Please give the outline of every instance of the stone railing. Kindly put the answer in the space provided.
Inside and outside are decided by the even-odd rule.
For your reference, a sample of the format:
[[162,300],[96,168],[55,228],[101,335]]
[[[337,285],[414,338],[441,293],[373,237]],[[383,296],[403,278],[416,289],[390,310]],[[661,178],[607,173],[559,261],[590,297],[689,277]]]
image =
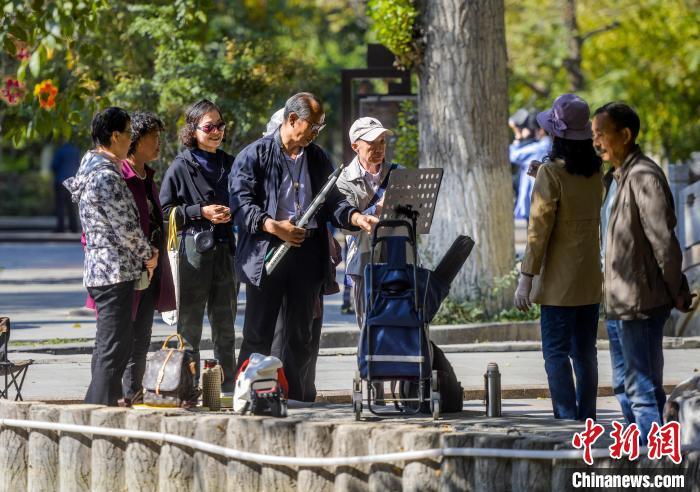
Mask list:
[[[275,491],[298,490],[305,492],[326,490],[349,491],[369,490],[378,491],[404,490],[443,491],[570,490],[572,471],[585,471],[582,459],[538,459],[537,452],[559,450],[572,457],[570,443],[545,438],[531,437],[486,430],[478,432],[453,432],[449,419],[427,427],[394,421],[386,422],[304,421],[292,418],[282,419],[201,414],[183,411],[144,411],[86,405],[54,405],[37,403],[0,401],[0,491],[191,491]],[[450,457],[332,466],[289,466],[256,462],[230,458],[168,439],[138,439],[60,430],[34,429],[11,422],[25,420],[169,434],[235,450],[269,455],[312,459],[359,456],[444,448],[464,448],[481,456]],[[600,459],[590,471],[603,472],[602,468],[613,468],[619,473],[633,473],[640,467],[647,473],[656,469],[664,473],[685,475],[686,487],[700,484],[700,452],[686,454],[680,466],[667,461],[651,461],[641,458],[635,462]],[[512,454],[529,450],[533,460],[487,456],[499,449]]]

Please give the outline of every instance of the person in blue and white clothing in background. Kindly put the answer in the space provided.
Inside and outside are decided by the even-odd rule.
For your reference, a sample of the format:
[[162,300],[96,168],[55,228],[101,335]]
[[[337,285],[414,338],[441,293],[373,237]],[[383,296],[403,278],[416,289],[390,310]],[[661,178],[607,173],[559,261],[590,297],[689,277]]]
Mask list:
[[534,185],[534,177],[528,174],[528,169],[531,162],[544,160],[551,150],[552,141],[545,131],[538,126],[536,118],[537,111],[528,113],[526,109],[519,109],[509,120],[509,125],[515,134],[515,139],[509,147],[509,154],[510,162],[518,168],[517,189],[517,195],[514,213],[516,219],[528,219],[530,214],[530,206],[532,190]]
[[86,403],[116,406],[122,397],[122,377],[131,353],[134,338],[131,316],[136,280],[146,271],[150,279],[157,265],[158,249],[150,245],[140,226],[138,211],[133,196],[121,174],[121,162],[126,158],[131,142],[130,117],[126,111],[117,107],[110,107],[94,116],[92,122],[92,137],[95,147],[84,155],[76,176],[63,181],[74,202],[78,202],[80,218],[85,237],[84,285],[95,302],[98,313],[95,346],[92,357],[92,378],[85,399]]

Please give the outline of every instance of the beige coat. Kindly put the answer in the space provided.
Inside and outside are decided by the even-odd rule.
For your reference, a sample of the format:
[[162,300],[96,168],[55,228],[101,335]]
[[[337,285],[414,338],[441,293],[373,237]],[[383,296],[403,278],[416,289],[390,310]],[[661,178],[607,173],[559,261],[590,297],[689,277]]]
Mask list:
[[556,160],[540,167],[533,188],[526,249],[521,271],[535,276],[530,298],[532,302],[544,305],[561,306],[579,306],[601,303],[602,275],[600,261],[600,214],[603,192],[602,177],[599,172],[588,178],[566,172],[563,160]]
[[[338,188],[350,204],[365,213],[375,193],[365,179],[356,156],[351,163],[344,168],[336,184]],[[355,238],[348,249],[346,261],[346,273],[350,275],[361,276],[365,265],[370,261],[370,235],[362,231],[344,231],[347,235],[351,235]],[[381,168],[380,183],[384,181],[391,165],[385,162]]]
[[643,319],[660,312],[669,310],[678,295],[688,295],[688,287],[681,270],[682,256],[678,240],[674,232],[676,221],[673,199],[665,176],[661,168],[636,147],[615,172],[614,176],[618,183],[617,196],[612,208],[607,230],[605,257],[605,294],[606,314],[609,319]]

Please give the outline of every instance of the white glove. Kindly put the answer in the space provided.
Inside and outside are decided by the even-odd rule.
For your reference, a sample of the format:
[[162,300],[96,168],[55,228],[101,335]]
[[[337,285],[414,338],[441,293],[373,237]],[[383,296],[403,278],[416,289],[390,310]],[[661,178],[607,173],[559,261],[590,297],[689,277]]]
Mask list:
[[532,281],[533,277],[525,275],[521,273],[519,277],[519,281],[514,297],[514,302],[517,309],[524,312],[528,311],[531,306],[529,298],[532,286]]

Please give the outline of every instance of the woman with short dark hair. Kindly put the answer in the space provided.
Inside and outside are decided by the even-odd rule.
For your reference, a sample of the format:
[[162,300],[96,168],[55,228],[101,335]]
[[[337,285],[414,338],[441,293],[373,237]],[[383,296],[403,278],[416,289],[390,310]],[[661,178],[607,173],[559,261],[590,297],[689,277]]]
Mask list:
[[596,343],[602,280],[599,252],[599,229],[603,187],[600,169],[602,161],[593,148],[589,106],[586,102],[573,94],[565,94],[555,100],[552,109],[538,114],[538,122],[553,138],[551,162],[538,168],[533,190],[526,251],[522,262],[520,279],[515,295],[517,309],[527,311],[532,302],[541,304],[541,337],[546,370],[555,418],[583,420],[596,417],[596,403],[598,379]]
[[131,141],[130,117],[126,111],[117,107],[110,107],[94,116],[92,122],[92,136],[95,148],[86,153],[75,177],[63,182],[79,206],[80,217],[86,241],[85,248],[84,283],[95,302],[98,313],[95,343],[92,358],[92,379],[85,398],[86,403],[116,405],[122,396],[122,377],[132,349],[133,329],[130,316],[133,302],[135,283],[145,268],[149,277],[157,264],[158,250],[150,245],[139,226],[138,212],[133,197],[120,173],[122,160],[126,158]]
[[222,367],[224,374],[223,391],[232,393],[235,374],[234,335],[237,295],[237,285],[234,278],[233,259],[235,244],[228,201],[228,177],[234,158],[219,148],[223,140],[226,125],[218,106],[209,100],[203,99],[188,108],[185,115],[185,125],[180,132],[180,141],[185,147],[176,157],[166,172],[161,187],[160,198],[166,220],[173,209],[177,209],[178,233],[182,237],[179,270],[179,300],[178,330],[192,350],[196,363],[196,380],[199,376],[199,350],[205,306],[211,326],[215,357]]
[[146,164],[157,159],[160,152],[160,135],[164,128],[163,122],[150,112],[136,112],[131,115],[131,142],[126,160],[122,161],[122,175],[135,200],[139,215],[140,226],[151,245],[159,250],[159,260],[151,279],[143,284],[136,290],[132,311],[134,336],[132,353],[123,376],[123,387],[126,404],[138,403],[142,401],[142,381],[145,370],[147,352],[150,344],[155,308],[162,312],[175,310],[175,297],[170,267],[164,244],[163,219],[157,186],[154,179],[155,171]]

